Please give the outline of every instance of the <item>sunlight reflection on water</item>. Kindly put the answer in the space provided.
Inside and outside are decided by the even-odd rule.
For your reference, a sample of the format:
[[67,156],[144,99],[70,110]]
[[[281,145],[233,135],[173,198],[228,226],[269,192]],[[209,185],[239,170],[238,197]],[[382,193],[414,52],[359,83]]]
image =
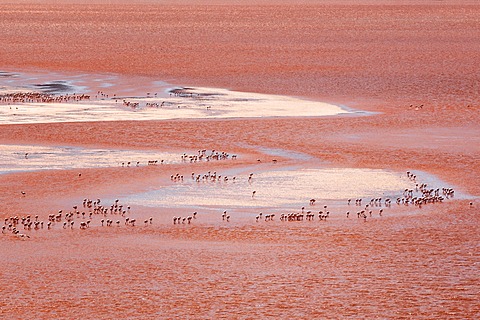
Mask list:
[[325,116],[354,113],[351,110],[327,103],[286,96],[234,91],[217,88],[181,88],[173,89],[163,82],[150,80],[148,88],[143,88],[146,92],[138,93],[141,89],[113,83],[123,81],[120,76],[110,75],[83,75],[75,76],[58,74],[30,75],[16,73],[5,81],[6,86],[0,88],[0,95],[15,92],[25,92],[40,91],[44,93],[69,94],[90,93],[90,100],[65,103],[57,102],[47,103],[39,102],[17,103],[4,103],[0,105],[0,124],[44,123],[61,122],[140,120],[190,119],[213,118],[235,118]]
[[141,165],[146,165],[149,161],[153,161],[157,160],[159,165],[162,159],[165,164],[170,163],[181,163],[181,154],[155,151],[120,150],[102,149],[92,149],[72,147],[56,147],[21,145],[0,145],[0,173],[8,173],[13,172],[64,169],[84,168],[107,167],[120,166],[129,162],[134,166],[138,160]]
[[130,196],[125,199],[128,203],[156,207],[216,207],[229,208],[233,207],[254,208],[290,207],[297,208],[307,205],[310,199],[314,197],[318,201],[334,203],[340,201],[345,204],[348,198],[361,197],[398,197],[405,188],[410,188],[415,185],[408,179],[399,173],[382,170],[343,168],[313,169],[286,168],[279,170],[256,172],[249,183],[249,174],[238,175],[234,182],[231,175],[228,181],[223,181],[223,177],[218,181],[201,180],[197,182],[189,177],[182,182],[177,182],[170,186],[156,190]]

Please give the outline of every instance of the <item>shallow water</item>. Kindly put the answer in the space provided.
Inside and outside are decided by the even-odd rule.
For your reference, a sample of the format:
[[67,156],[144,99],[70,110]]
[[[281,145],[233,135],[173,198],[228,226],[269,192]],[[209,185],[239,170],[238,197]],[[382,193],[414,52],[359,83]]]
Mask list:
[[13,73],[2,81],[1,94],[16,92],[37,92],[61,94],[86,93],[91,94],[91,100],[73,103],[29,103],[0,105],[0,124],[44,123],[59,122],[138,120],[195,119],[276,117],[309,116],[328,116],[341,114],[354,113],[336,105],[286,96],[233,91],[217,88],[177,88],[182,94],[172,94],[173,87],[162,81],[143,80],[139,83],[130,82],[118,75],[85,75],[75,76],[64,74],[44,74],[31,76],[21,73]]
[[111,167],[126,165],[131,161],[131,166],[135,166],[138,161],[142,165],[148,165],[148,161],[153,161],[157,160],[160,166],[162,159],[164,164],[182,162],[181,153],[176,153],[152,151],[123,150],[103,149],[98,148],[92,149],[67,146],[57,146],[53,147],[47,146],[17,145],[0,145],[0,173],[7,173],[25,171],[52,170],[82,168]]
[[[95,94],[101,91],[105,88],[112,88],[119,92],[123,93],[122,88],[124,84],[121,77],[113,74],[97,74],[75,73],[77,74],[68,73],[50,72],[39,70],[27,72],[19,72],[15,70],[13,71],[3,71],[2,81],[0,87],[0,93],[19,92],[29,92],[36,91],[54,94]],[[57,83],[63,86],[53,86]],[[54,88],[57,90],[52,90]]]
[[287,150],[278,148],[270,148],[259,146],[251,146],[244,144],[239,144],[243,147],[254,149],[259,151],[267,155],[286,158],[288,159],[295,160],[304,161],[319,160],[317,159],[316,159],[312,156],[308,154],[296,151]]
[[[265,171],[254,171],[253,177],[249,181],[250,172],[227,172],[214,182],[210,179],[202,179],[198,182],[190,177],[185,177],[183,181],[175,182],[173,185],[156,190],[130,196],[123,200],[132,204],[156,207],[227,208],[287,208],[298,209],[309,204],[309,200],[315,198],[319,203],[338,204],[346,204],[348,198],[369,198],[380,197],[393,199],[400,196],[404,188],[411,188],[416,185],[405,176],[397,172],[392,172],[384,170],[341,168],[315,168],[288,167]],[[228,180],[224,181],[226,175]]]
[[[6,319],[44,318],[127,319],[150,318],[197,319],[476,319],[480,318],[478,295],[480,216],[461,206],[449,208],[445,203],[415,217],[387,217],[366,222],[344,218],[345,225],[330,221],[326,223],[250,223],[238,228],[235,224],[202,226],[200,217],[193,225],[120,228],[98,228],[52,231],[40,231],[29,241],[5,241],[0,247],[2,258],[0,316]],[[26,5],[2,6],[2,62],[7,65],[38,66],[84,70],[112,70],[153,75],[166,74],[168,79],[196,79],[198,84],[301,95],[383,99],[397,98],[404,104],[429,102],[433,104],[472,103],[478,96],[479,6],[444,5],[386,6],[305,6],[301,5],[269,6],[118,6],[50,6]],[[117,79],[96,77],[99,89],[136,98],[145,96],[145,92],[121,91]],[[426,136],[413,130],[424,144],[428,144]],[[47,78],[37,83],[49,83],[63,78]],[[260,172],[255,171],[254,182],[259,184]]]

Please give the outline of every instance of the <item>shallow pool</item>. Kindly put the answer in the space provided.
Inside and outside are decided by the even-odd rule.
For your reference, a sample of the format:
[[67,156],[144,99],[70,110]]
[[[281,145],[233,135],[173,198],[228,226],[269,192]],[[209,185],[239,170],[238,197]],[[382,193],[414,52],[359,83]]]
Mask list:
[[[400,173],[383,170],[343,168],[318,168],[308,169],[297,167],[288,167],[275,170],[246,172],[225,172],[220,179],[202,179],[198,181],[189,177],[170,186],[143,193],[128,196],[123,200],[133,205],[159,207],[226,208],[224,209],[241,208],[300,208],[309,204],[309,200],[315,198],[318,204],[346,204],[348,198],[373,198],[378,197],[395,199],[400,196],[405,188],[415,188],[415,183]],[[229,179],[224,181],[225,176]]]
[[4,79],[4,86],[0,86],[0,95],[16,92],[42,92],[46,94],[88,94],[91,98],[87,100],[65,103],[56,102],[50,103],[39,102],[17,103],[0,103],[0,124],[102,121],[142,120],[240,118],[277,117],[313,117],[343,114],[363,113],[359,111],[348,110],[344,107],[322,102],[287,96],[234,91],[220,88],[175,88],[162,81],[141,79],[137,87],[130,85],[137,82],[115,75],[74,75],[54,73],[50,74],[36,74],[12,73]]
[[53,146],[11,145],[0,145],[0,173],[5,173],[27,171],[85,168],[125,166],[130,162],[130,166],[135,166],[138,161],[140,165],[148,165],[148,161],[153,161],[157,160],[157,165],[161,164],[162,159],[164,164],[171,163],[178,163],[182,162],[181,153],[175,153],[151,151],[101,149],[97,148],[93,149],[65,146]]

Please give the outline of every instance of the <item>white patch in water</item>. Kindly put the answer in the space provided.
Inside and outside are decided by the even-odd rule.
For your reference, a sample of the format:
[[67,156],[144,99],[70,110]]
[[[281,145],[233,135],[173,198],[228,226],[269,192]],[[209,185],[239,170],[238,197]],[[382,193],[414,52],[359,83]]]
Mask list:
[[[0,124],[105,121],[138,120],[195,119],[236,118],[279,117],[310,117],[327,116],[352,113],[344,108],[332,104],[286,96],[233,91],[219,88],[194,88],[180,89],[182,94],[169,94],[170,90],[163,81],[150,81],[149,91],[138,95],[139,89],[135,87],[115,86],[111,80],[121,81],[120,77],[109,75],[102,76],[94,75],[77,77],[55,74],[30,77],[20,74],[9,86],[0,88],[0,94],[39,91],[35,85],[61,83],[71,88],[65,93],[88,93],[92,99],[79,102],[65,103],[42,103],[36,102],[30,103],[0,104]],[[87,87],[93,83],[99,88]],[[130,102],[129,106],[123,102]]]
[[[404,189],[414,187],[414,183],[399,173],[382,170],[345,168],[330,169],[307,169],[285,168],[281,170],[267,171],[255,173],[250,182],[247,174],[238,175],[234,181],[231,175],[226,183],[223,178],[215,182],[202,180],[198,182],[186,177],[184,181],[154,191],[128,196],[124,201],[133,204],[156,207],[194,207],[245,208],[298,208],[308,205],[310,199],[314,198],[320,203],[330,202],[346,204],[347,199],[352,198],[353,203],[355,198],[389,197],[394,202],[394,198],[399,197]],[[252,196],[254,190],[256,195]]]
[[165,164],[172,163],[181,163],[181,153],[176,153],[152,151],[123,150],[101,149],[97,148],[93,149],[73,147],[54,147],[22,145],[0,145],[0,173],[6,173],[26,171],[51,170],[82,168],[109,167],[121,166],[123,161],[125,165],[131,161],[131,166],[135,166],[138,160],[142,166],[148,165],[148,161],[157,161],[158,166],[163,159]]

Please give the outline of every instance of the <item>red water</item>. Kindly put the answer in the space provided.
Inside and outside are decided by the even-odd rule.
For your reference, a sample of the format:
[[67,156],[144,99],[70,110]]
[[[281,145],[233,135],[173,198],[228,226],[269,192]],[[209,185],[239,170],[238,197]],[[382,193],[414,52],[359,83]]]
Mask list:
[[[358,103],[369,109],[395,110],[413,103],[426,103],[425,112],[398,116],[350,120],[357,125],[352,129],[345,120],[332,120],[335,126],[318,119],[235,122],[241,130],[230,130],[230,122],[194,123],[200,130],[191,143],[223,143],[225,148],[236,146],[236,139],[248,139],[250,144],[304,152],[331,160],[394,166],[407,169],[412,165],[431,170],[462,183],[465,189],[478,191],[478,152],[467,148],[448,150],[422,136],[429,150],[411,144],[406,149],[376,144],[372,137],[367,148],[332,138],[336,130],[348,133],[351,139],[360,139],[353,130],[382,134],[388,140],[388,129],[396,126],[410,134],[425,124],[435,129],[448,125],[478,128],[478,109],[463,108],[467,103],[478,107],[480,11],[479,5],[360,6],[304,5],[263,6],[51,5],[0,4],[0,70],[34,69],[151,76],[168,82],[322,98],[329,102]],[[366,223],[354,217],[323,222],[274,223],[232,223],[227,225],[198,222],[181,228],[158,223],[151,227],[92,229],[38,231],[26,242],[5,234],[0,236],[0,317],[6,319],[189,319],[287,319],[359,318],[404,319],[480,319],[479,287],[480,256],[479,203],[475,199],[473,208],[464,200],[372,219]],[[42,141],[97,144],[151,146],[170,139],[166,146],[188,145],[190,131],[173,122],[107,128],[101,124],[68,124],[29,126],[0,126],[0,133],[14,142]],[[46,217],[59,204],[93,189],[108,195],[107,181],[116,181],[111,187],[118,190],[125,181],[119,171],[110,171],[74,180],[68,171],[51,174],[32,174],[33,179],[1,177],[2,202]],[[32,197],[18,198],[9,187],[32,189]],[[5,204],[1,217],[10,213]],[[176,214],[165,209],[164,216]]]
[[480,50],[480,43],[476,40],[480,31],[479,17],[480,5],[385,5],[338,5],[192,6],[151,5],[8,5],[1,5],[0,60],[3,66],[41,68],[77,71],[113,72],[154,76],[161,80],[183,84],[197,84],[235,89],[331,98],[336,96],[356,102],[361,98],[376,98],[385,97],[403,100],[464,102],[477,93],[475,84],[478,79],[477,57]]
[[384,219],[374,219],[366,223],[356,218],[331,223],[315,222],[286,223],[282,222],[223,225],[190,225],[129,229],[64,230],[55,233],[40,231],[35,234],[35,241],[4,242],[0,250],[3,257],[1,310],[6,319],[20,319],[32,314],[42,318],[194,318],[352,318],[475,319],[479,316],[478,293],[479,244],[478,214],[453,212],[444,207],[440,213]]

